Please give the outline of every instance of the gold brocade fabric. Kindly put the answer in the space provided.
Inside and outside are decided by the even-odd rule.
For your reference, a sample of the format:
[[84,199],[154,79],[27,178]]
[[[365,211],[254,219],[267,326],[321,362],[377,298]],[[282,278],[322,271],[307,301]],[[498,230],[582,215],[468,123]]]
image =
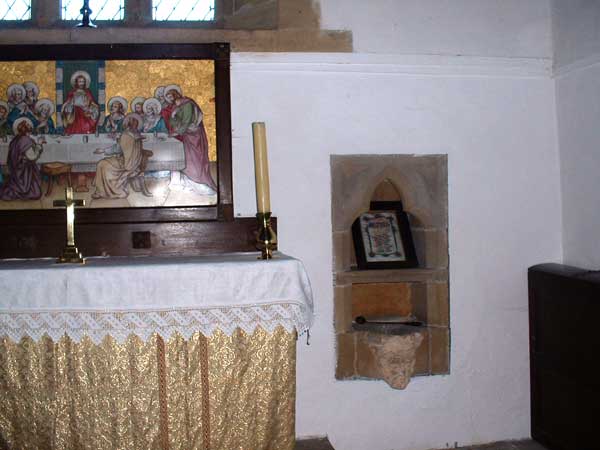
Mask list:
[[278,327],[272,334],[260,328],[250,335],[238,329],[231,337],[219,331],[208,338],[196,332],[188,341],[177,334],[167,341],[155,334],[145,342],[132,334],[123,345],[108,336],[98,346],[86,337],[78,344],[66,336],[56,343],[46,336],[36,342],[27,337],[16,343],[7,338],[0,338],[0,448],[19,450],[63,449],[68,450],[90,449],[135,450],[155,449],[166,450],[293,450],[295,431],[295,334]]

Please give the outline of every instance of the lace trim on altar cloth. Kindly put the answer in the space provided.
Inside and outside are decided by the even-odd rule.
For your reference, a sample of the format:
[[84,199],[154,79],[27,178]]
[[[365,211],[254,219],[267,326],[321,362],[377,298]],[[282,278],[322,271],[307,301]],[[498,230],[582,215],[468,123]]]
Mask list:
[[271,333],[280,325],[289,332],[296,330],[299,334],[306,332],[310,325],[310,313],[301,305],[292,303],[263,305],[219,308],[121,311],[46,311],[24,312],[0,312],[0,337],[7,336],[16,342],[27,336],[37,341],[46,334],[56,342],[65,335],[79,343],[83,337],[89,337],[95,344],[99,344],[106,336],[110,336],[120,343],[124,343],[128,336],[134,334],[146,342],[155,332],[166,340],[177,332],[187,340],[197,331],[208,337],[218,330],[230,335],[238,328],[247,333],[253,333],[258,326]]

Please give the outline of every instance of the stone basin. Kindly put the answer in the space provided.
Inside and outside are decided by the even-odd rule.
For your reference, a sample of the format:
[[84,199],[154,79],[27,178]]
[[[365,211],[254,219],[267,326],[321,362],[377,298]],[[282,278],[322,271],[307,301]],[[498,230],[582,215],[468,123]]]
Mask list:
[[419,333],[426,326],[422,325],[409,325],[402,323],[380,323],[368,322],[360,324],[353,322],[352,326],[353,330],[388,335],[405,335],[413,333]]

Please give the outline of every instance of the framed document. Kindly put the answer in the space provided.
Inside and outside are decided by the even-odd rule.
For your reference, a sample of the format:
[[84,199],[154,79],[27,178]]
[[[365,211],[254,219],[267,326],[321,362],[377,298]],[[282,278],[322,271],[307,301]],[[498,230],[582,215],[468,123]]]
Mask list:
[[352,228],[357,264],[359,269],[388,269],[417,267],[418,263],[406,213],[400,210],[392,209],[388,210],[374,210],[361,214],[354,222]]

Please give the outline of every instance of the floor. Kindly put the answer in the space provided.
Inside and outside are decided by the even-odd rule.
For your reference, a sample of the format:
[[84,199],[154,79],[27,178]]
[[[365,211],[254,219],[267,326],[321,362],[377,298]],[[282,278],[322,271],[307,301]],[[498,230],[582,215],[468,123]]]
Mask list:
[[546,448],[540,444],[534,441],[530,440],[524,441],[507,441],[484,445],[480,445],[465,447],[458,447],[459,449],[466,450],[546,450]]
[[[529,440],[524,441],[508,441],[489,444],[465,447],[446,447],[462,450],[546,450],[545,448],[536,442]],[[326,438],[314,439],[297,441],[295,450],[335,450]],[[447,450],[445,449],[438,449],[441,450]]]
[[334,450],[334,449],[329,442],[327,438],[320,438],[316,439],[306,439],[296,442],[295,450]]

